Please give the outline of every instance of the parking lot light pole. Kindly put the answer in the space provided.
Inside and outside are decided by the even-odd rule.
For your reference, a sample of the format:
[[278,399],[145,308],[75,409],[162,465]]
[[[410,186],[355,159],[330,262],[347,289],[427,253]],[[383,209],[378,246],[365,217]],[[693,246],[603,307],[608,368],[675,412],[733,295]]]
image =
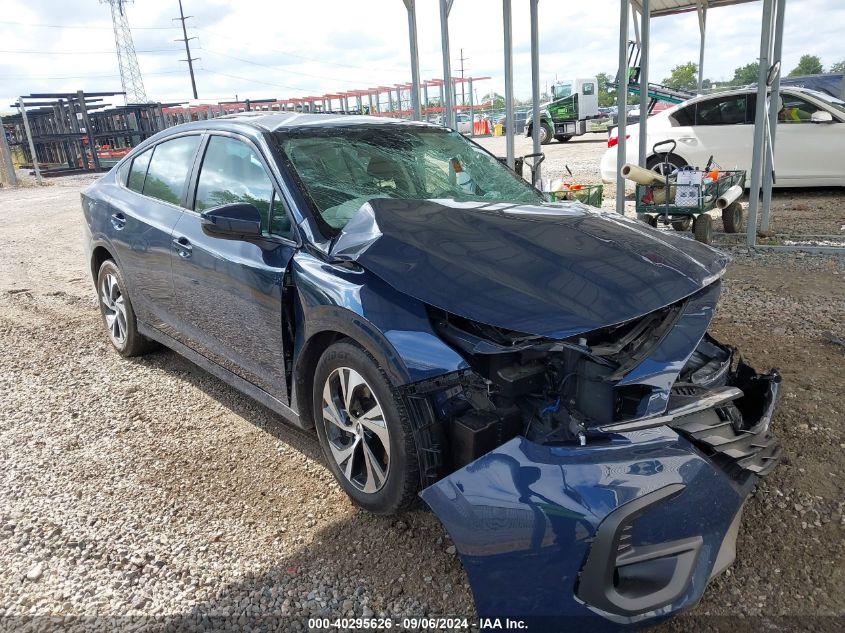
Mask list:
[[442,50],[444,83],[442,92],[443,96],[442,104],[444,109],[442,123],[443,125],[454,129],[456,126],[453,107],[450,54],[448,20],[454,0],[440,0],[441,44]]
[[621,0],[619,37],[617,91],[617,129],[618,133],[617,152],[616,179],[617,184],[615,210],[624,215],[625,191],[625,181],[621,174],[621,170],[626,160],[626,152],[627,86],[628,78],[627,53],[629,0]]
[[[532,96],[533,109],[532,112],[532,121],[534,122],[532,129],[533,152],[538,154],[541,150],[540,137],[540,127],[538,123],[540,121],[539,56],[538,13],[538,4],[539,0],[530,0],[530,16],[531,50]],[[535,171],[535,176],[533,185],[539,187],[541,180],[541,165],[538,165]]]
[[505,114],[506,158],[508,167],[513,169],[515,164],[513,128],[513,73],[512,50],[512,13],[511,0],[503,0],[504,57],[505,101]]

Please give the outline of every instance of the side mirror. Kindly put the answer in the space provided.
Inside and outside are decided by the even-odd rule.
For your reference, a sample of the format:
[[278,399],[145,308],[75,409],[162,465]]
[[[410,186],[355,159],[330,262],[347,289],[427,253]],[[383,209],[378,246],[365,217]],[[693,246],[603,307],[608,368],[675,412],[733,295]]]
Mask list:
[[811,116],[811,123],[829,123],[833,122],[833,118],[830,112],[819,110],[820,111],[813,112]]
[[781,65],[780,59],[773,64],[769,68],[767,72],[766,81],[766,85],[770,88],[773,84],[780,71]]
[[238,202],[224,205],[207,210],[201,214],[202,227],[208,233],[216,236],[237,239],[243,239],[261,236],[261,216],[259,210],[251,203]]

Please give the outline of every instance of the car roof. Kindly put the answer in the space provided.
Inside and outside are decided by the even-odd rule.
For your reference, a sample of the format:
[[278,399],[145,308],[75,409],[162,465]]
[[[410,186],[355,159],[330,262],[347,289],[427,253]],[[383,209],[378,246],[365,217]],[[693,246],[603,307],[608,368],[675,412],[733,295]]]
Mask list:
[[254,111],[228,115],[214,119],[199,122],[207,125],[213,122],[230,122],[255,128],[264,132],[273,132],[297,128],[344,127],[364,125],[408,125],[437,127],[428,123],[397,118],[362,115],[338,114],[319,114],[287,112]]
[[[756,84],[747,86],[725,90],[719,90],[709,93],[695,96],[682,103],[676,105],[683,105],[693,103],[712,98],[732,95],[756,93],[757,89]],[[808,94],[812,92],[802,87],[795,86],[780,86],[780,92],[798,92]]]

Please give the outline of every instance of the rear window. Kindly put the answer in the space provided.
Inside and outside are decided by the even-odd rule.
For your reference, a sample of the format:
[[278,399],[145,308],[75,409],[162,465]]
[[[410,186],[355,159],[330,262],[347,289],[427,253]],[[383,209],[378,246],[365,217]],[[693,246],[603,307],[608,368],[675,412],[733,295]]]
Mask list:
[[144,182],[152,153],[152,148],[141,153],[133,159],[130,167],[128,179],[126,184],[128,188],[139,193],[143,191]]
[[191,135],[178,138],[158,144],[154,149],[143,187],[143,194],[176,205],[181,204],[185,190],[187,177],[191,170],[195,154],[201,139],[200,135]]
[[696,104],[696,125],[702,126],[711,125],[728,125],[743,124],[748,122],[746,108],[747,94],[738,94],[702,101]]

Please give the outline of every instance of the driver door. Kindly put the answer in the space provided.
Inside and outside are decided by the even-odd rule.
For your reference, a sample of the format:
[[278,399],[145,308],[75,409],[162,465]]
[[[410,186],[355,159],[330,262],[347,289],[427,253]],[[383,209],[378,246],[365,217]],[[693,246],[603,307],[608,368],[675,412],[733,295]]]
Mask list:
[[[201,149],[202,161],[189,196],[189,208],[183,214],[172,233],[172,271],[179,321],[178,325],[180,342],[287,404],[283,326],[284,276],[296,248],[289,216],[259,149],[247,139],[233,134],[215,133],[209,135]],[[200,213],[207,209],[234,202],[250,202],[261,212],[264,238],[250,241],[217,237],[204,232]]]

